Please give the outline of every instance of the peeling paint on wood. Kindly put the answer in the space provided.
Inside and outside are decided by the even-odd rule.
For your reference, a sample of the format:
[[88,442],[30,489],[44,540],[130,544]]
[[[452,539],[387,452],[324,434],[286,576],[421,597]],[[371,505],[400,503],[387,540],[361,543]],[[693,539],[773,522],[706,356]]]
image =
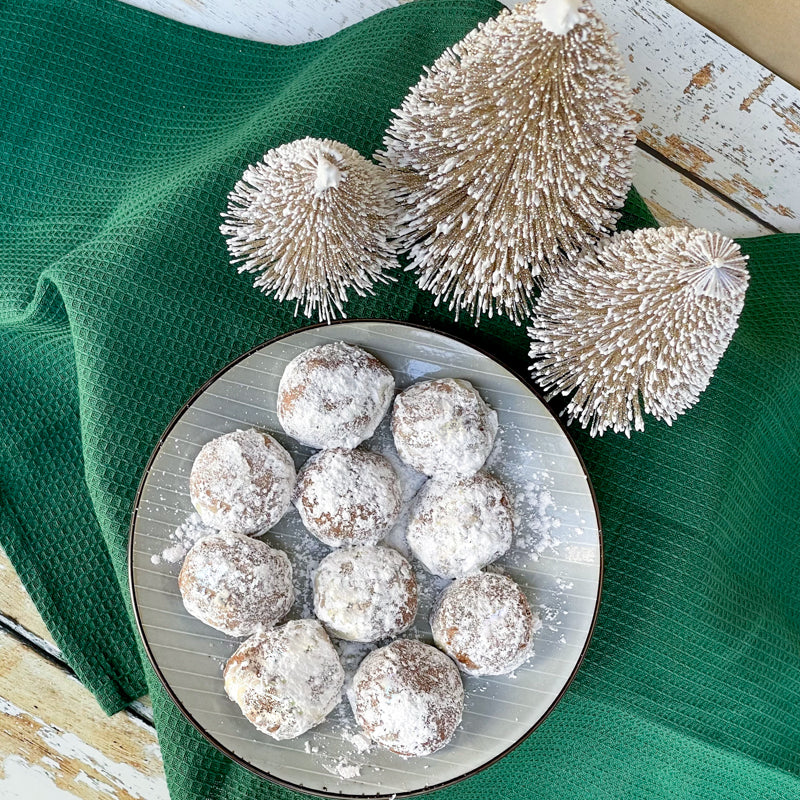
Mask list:
[[617,35],[618,47],[627,58],[636,107],[642,119],[639,135],[641,140],[779,230],[800,232],[800,108],[800,91],[702,27],[682,12],[662,0],[595,0],[595,5]]
[[[0,548],[0,618],[0,627],[5,627],[24,640],[37,650],[43,651],[55,660],[64,662],[64,657],[51,635],[2,548]],[[127,714],[133,724],[149,727],[152,734],[152,709],[148,696],[131,704],[132,714]],[[87,692],[87,702],[94,704],[93,698]]]
[[107,718],[85,688],[65,672],[7,634],[0,633],[0,709],[0,797],[45,800],[67,797],[92,800],[168,800],[168,793],[154,731],[147,726],[135,725],[125,713]]
[[745,111],[750,112],[751,107],[755,101],[761,97],[761,96],[772,83],[776,77],[773,73],[765,76],[756,88],[749,94],[743,100],[739,107],[739,111]]
[[684,89],[683,94],[690,94],[694,89],[701,89],[706,87],[712,82],[712,77],[713,63],[709,62],[696,72],[695,72],[686,88]]
[[636,187],[641,191],[641,186],[645,187],[644,200],[660,224],[699,227],[715,230],[732,237],[744,237],[766,235],[772,232],[711,192],[642,150],[637,150],[635,163]]

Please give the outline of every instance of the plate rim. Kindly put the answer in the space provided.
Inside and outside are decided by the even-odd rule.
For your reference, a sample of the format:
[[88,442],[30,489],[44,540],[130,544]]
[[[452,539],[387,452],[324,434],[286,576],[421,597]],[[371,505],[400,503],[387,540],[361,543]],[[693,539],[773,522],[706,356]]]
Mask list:
[[[423,795],[452,786],[470,778],[496,764],[527,740],[549,716],[562,699],[572,684],[583,663],[595,631],[600,609],[604,574],[604,553],[602,524],[595,490],[583,458],[562,419],[554,412],[537,387],[527,378],[484,349],[450,333],[428,325],[382,318],[352,318],[317,323],[299,327],[257,344],[225,365],[194,391],[175,414],[155,444],[145,466],[135,495],[129,528],[127,552],[129,592],[137,631],[150,664],[162,686],[183,717],[218,751],[259,778],[304,795],[345,800],[396,800]],[[397,325],[436,334],[475,351],[507,371],[540,401],[561,430],[576,457],[588,486],[597,523],[599,554],[599,568],[597,592],[593,613],[586,639],[578,658],[563,687],[539,719],[509,747],[485,762],[460,775],[423,788],[403,792],[353,795],[341,792],[311,789],[273,775],[247,761],[216,740],[192,715],[169,684],[156,660],[144,630],[138,606],[134,581],[133,545],[136,522],[143,491],[154,461],[172,430],[195,400],[220,377],[242,361],[260,350],[296,334],[321,328],[370,323]]]

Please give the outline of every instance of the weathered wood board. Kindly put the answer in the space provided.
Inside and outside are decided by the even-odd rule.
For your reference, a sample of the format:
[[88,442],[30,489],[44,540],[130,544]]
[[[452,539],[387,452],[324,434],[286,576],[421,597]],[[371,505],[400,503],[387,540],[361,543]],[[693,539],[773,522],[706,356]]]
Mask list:
[[595,0],[596,6],[616,34],[632,83],[635,106],[641,117],[638,137],[676,164],[709,183],[722,194],[753,212],[761,220],[784,232],[800,232],[800,91],[699,25],[683,13],[662,0]]
[[[0,797],[4,800],[55,800],[65,797],[95,798],[100,784],[93,776],[93,763],[90,750],[76,750],[71,760],[60,759],[63,753],[47,752],[48,740],[53,747],[60,740],[52,730],[36,744],[41,752],[38,761],[25,760],[25,755],[31,752],[29,738],[20,737],[20,730],[32,730],[35,720],[57,727],[65,710],[62,706],[63,698],[68,697],[72,715],[64,732],[102,751],[107,736],[114,738],[121,731],[135,731],[135,740],[147,744],[151,768],[146,770],[140,760],[141,750],[131,751],[122,771],[131,786],[148,785],[145,779],[157,777],[164,782],[155,730],[152,726],[152,710],[146,697],[131,706],[134,713],[123,712],[110,719],[101,710],[92,694],[77,681],[66,666],[57,666],[63,657],[3,550],[0,547]],[[73,769],[81,758],[89,759],[82,769]],[[55,691],[39,691],[39,680]],[[119,792],[109,796],[123,798],[130,796]],[[22,679],[26,669],[31,671],[27,678]]]
[[635,157],[635,186],[643,192],[645,201],[660,224],[707,228],[735,238],[765,235],[772,233],[771,229],[753,219],[688,177],[673,169],[645,151],[637,149]]
[[76,679],[8,633],[0,631],[0,796],[5,800],[64,800],[75,797],[86,800],[169,800],[158,743],[152,727],[127,714],[118,714],[110,718],[103,713],[90,693]]

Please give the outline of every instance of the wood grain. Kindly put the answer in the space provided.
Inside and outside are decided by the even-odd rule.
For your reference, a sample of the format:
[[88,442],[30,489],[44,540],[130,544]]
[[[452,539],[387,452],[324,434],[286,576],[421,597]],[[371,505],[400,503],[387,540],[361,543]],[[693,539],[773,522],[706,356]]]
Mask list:
[[711,0],[670,0],[671,4],[676,6],[702,25],[750,56],[797,87],[800,85],[800,0]]
[[637,148],[635,164],[635,185],[640,192],[645,186],[644,200],[660,224],[707,228],[735,238],[766,235],[772,232],[769,228],[747,216],[735,207],[688,177],[678,172],[646,152]]
[[[627,0],[595,0],[595,4],[616,36],[631,78],[635,106],[640,116],[639,138],[671,161],[708,183],[730,200],[742,205],[763,221],[784,232],[800,232],[800,91],[662,0],[641,0],[633,5]],[[639,182],[646,195],[648,187]]]
[[91,695],[76,679],[7,633],[0,632],[0,787],[0,797],[30,800],[68,797],[95,800],[169,800],[157,740],[151,727],[126,713],[107,718]]

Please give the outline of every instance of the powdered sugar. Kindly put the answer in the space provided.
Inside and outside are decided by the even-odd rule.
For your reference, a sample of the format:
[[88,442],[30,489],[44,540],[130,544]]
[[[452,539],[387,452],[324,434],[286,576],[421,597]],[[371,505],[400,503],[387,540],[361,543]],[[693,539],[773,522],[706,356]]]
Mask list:
[[519,533],[516,538],[515,547],[530,555],[536,561],[546,549],[555,549],[561,542],[553,532],[561,526],[554,499],[548,485],[553,480],[545,473],[536,473],[531,480],[526,481],[519,486],[515,494],[514,509],[516,518],[525,520],[525,526],[518,526]]
[[487,405],[469,381],[446,378],[433,381],[422,381],[413,385],[396,397],[392,417],[392,429],[398,454],[408,464],[427,475],[450,478],[469,477],[482,467],[491,450],[498,428],[497,413]]
[[398,635],[412,624],[417,610],[417,584],[411,565],[396,551],[386,547],[361,546],[334,551],[319,564],[314,579],[314,612],[334,636],[347,640],[367,642]]
[[206,624],[230,636],[237,637],[247,636],[262,628],[271,626],[288,612],[294,601],[291,563],[284,552],[269,547],[266,543],[248,536],[231,532],[216,532],[199,540],[188,553],[182,567],[178,581],[184,605],[188,612]]
[[246,717],[260,730],[278,740],[293,738],[321,722],[339,702],[344,679],[344,673],[336,653],[321,625],[315,620],[295,620],[264,633],[254,635],[243,644],[230,659],[225,670],[225,689],[229,697],[240,706]]
[[399,639],[365,657],[356,674],[348,696],[357,720],[373,740],[401,755],[420,756],[435,752],[447,743],[461,720],[464,692],[457,669],[451,660],[437,649],[415,640]]
[[324,451],[311,457],[302,468],[295,491],[294,501],[305,527],[320,540],[332,547],[337,547],[343,544],[377,544],[393,526],[401,510],[401,489],[398,477],[389,461],[379,454],[359,449],[353,450],[334,449]]
[[499,574],[477,573],[453,582],[438,600],[431,618],[431,626],[435,643],[455,659],[462,671],[475,675],[497,675],[511,672],[525,662],[532,653],[534,618],[526,597],[518,585],[508,577]]
[[205,525],[199,515],[195,512],[185,519],[169,536],[170,545],[159,554],[151,555],[151,563],[158,566],[162,561],[172,564],[177,564],[182,562],[186,554],[197,541],[202,538],[216,532],[214,528]]
[[391,404],[395,387],[394,379],[391,373],[380,361],[360,348],[341,342],[317,346],[304,351],[287,365],[281,378],[278,391],[278,419],[286,432],[302,443],[315,448],[353,448],[372,435]]
[[234,431],[216,438],[204,445],[193,464],[189,484],[191,501],[205,524],[217,528],[248,534],[266,531],[280,519],[288,508],[295,480],[294,462],[288,452],[269,434],[254,429]]
[[455,483],[432,479],[422,487],[415,501],[407,531],[407,541],[413,552],[430,572],[443,577],[460,577],[481,568],[506,552],[511,544],[514,528],[510,501],[501,483],[486,473],[480,472],[473,476]]

